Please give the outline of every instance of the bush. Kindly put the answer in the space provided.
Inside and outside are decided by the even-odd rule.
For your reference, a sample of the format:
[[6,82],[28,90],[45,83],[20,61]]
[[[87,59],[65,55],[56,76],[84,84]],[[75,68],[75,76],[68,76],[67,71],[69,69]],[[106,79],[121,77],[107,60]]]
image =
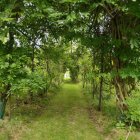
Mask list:
[[135,124],[136,127],[140,127],[140,95],[138,93],[134,93],[133,95],[127,98],[126,102],[128,106],[128,110],[124,112],[125,118],[126,118],[125,121],[127,123],[130,125],[132,122],[134,126]]
[[33,72],[29,74],[28,75],[26,78],[22,79],[12,86],[11,90],[10,92],[15,94],[21,97],[22,95],[22,97],[27,96],[29,92],[31,92],[35,94],[38,94],[42,89],[43,91],[43,89],[48,87],[48,80],[47,76],[42,73],[37,71],[38,72]]

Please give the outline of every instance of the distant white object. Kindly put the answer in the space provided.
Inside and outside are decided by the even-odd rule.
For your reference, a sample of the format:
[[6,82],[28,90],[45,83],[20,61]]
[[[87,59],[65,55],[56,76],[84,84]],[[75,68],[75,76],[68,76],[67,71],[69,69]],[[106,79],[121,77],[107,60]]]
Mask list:
[[67,72],[64,74],[64,79],[69,79],[70,78],[70,74],[69,71],[65,71]]

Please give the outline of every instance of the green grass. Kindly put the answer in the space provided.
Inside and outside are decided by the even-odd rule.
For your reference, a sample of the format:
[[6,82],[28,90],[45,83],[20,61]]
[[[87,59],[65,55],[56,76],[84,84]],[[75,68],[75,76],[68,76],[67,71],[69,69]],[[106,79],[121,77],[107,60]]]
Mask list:
[[[91,108],[91,103],[86,101],[90,99],[82,93],[81,86],[78,84],[67,83],[63,85],[61,90],[51,98],[49,102],[46,98],[40,99],[34,104],[25,105],[18,108],[13,112],[12,120],[9,122],[6,118],[4,121],[0,121],[0,140],[120,140],[124,140],[125,136],[126,136],[127,132],[123,130],[118,130],[112,127],[112,119],[102,113],[97,112],[94,108]],[[138,140],[140,134],[132,133],[129,140]]]
[[80,91],[80,89],[77,85],[71,84],[65,84],[62,89],[60,93],[55,96],[51,101],[47,108],[46,112],[41,116],[35,119],[35,120],[32,125],[29,125],[28,128],[23,135],[22,134],[21,140],[29,140],[27,139],[42,140],[70,140],[97,140],[101,139],[101,138],[96,131],[94,126],[89,119],[87,111],[87,107],[88,107],[87,103],[84,97]]

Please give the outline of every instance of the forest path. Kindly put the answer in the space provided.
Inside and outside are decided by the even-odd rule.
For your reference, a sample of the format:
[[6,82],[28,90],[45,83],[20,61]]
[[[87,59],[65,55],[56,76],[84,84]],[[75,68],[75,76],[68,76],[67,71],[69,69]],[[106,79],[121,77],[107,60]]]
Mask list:
[[81,92],[81,88],[80,85],[76,84],[64,84],[62,90],[57,94],[54,97],[50,102],[48,106],[46,111],[31,124],[30,125],[28,129],[22,136],[22,140],[100,140],[102,139],[100,135],[96,130],[94,126],[92,121],[89,118],[88,109],[88,104],[84,96]]

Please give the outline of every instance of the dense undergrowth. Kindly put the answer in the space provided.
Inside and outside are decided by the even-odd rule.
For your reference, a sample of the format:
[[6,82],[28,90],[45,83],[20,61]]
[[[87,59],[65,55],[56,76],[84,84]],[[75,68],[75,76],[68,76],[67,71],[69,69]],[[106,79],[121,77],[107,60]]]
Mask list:
[[139,126],[137,129],[134,124],[134,126],[130,126],[130,125],[124,122],[127,120],[122,120],[127,117],[125,115],[123,119],[123,115],[120,114],[120,110],[116,107],[116,101],[114,95],[107,96],[108,93],[104,95],[102,106],[102,110],[100,113],[98,110],[99,101],[98,99],[98,95],[93,97],[92,93],[91,92],[91,88],[89,84],[85,89],[82,90],[88,103],[89,105],[89,114],[90,118],[94,124],[96,128],[100,133],[104,135],[104,139],[111,140],[111,139],[116,140],[125,140],[128,136],[128,140],[139,140],[140,135],[139,134]]

